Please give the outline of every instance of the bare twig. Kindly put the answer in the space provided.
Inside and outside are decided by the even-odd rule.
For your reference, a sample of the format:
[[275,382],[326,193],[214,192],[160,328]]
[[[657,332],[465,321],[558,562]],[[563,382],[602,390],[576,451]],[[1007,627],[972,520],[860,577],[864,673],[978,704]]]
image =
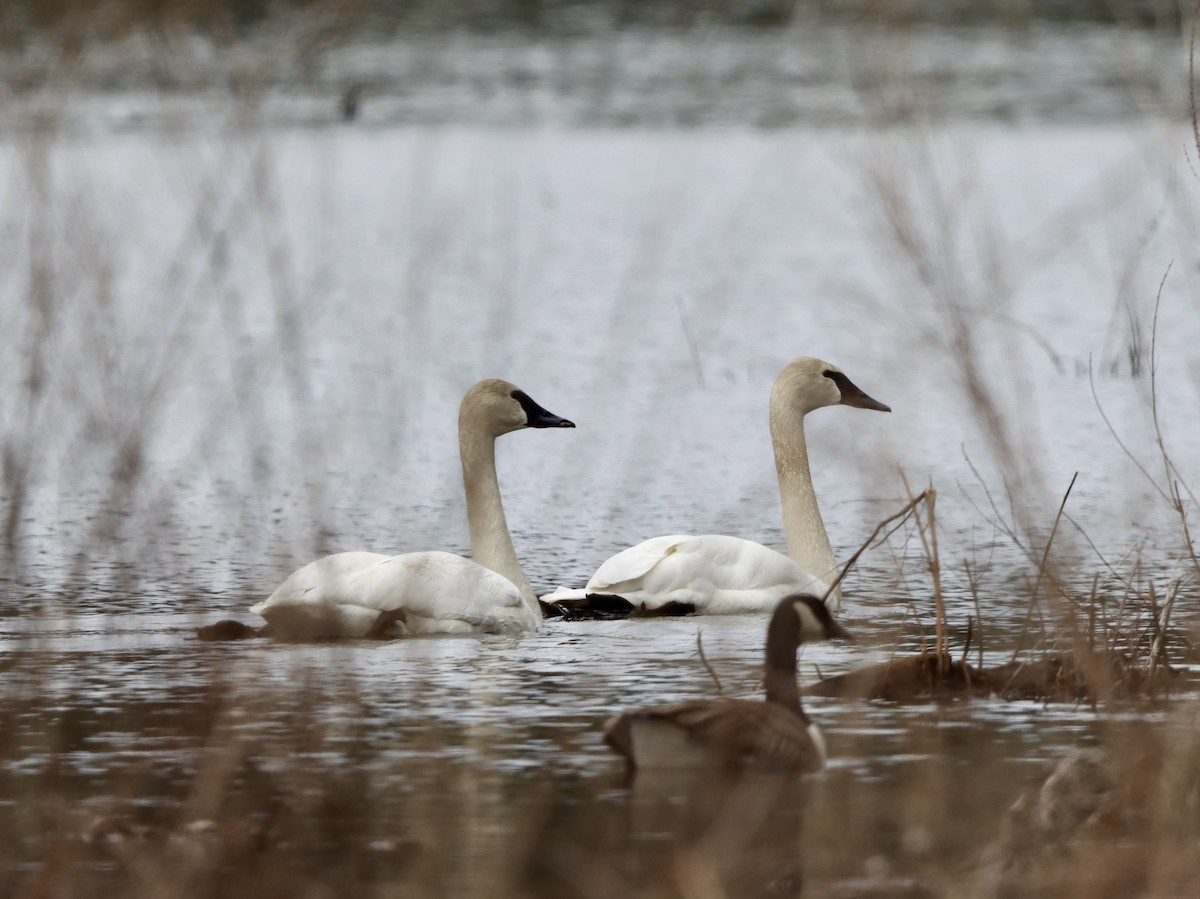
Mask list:
[[1027,631],[1029,621],[1039,601],[1039,591],[1047,569],[1050,551],[1068,499],[1078,476],[1077,471],[1073,476],[1064,494],[1045,545],[1035,581],[1031,594],[1029,609],[1023,623],[1012,658],[1015,662],[1020,650],[1022,641]]
[[1120,582],[1124,582],[1125,578],[1113,564],[1107,559],[1103,553],[1079,523],[1075,521],[1071,515],[1064,513],[1064,519],[1072,525],[1092,550],[1101,563],[1108,571],[1113,578]]
[[1166,635],[1176,599],[1181,585],[1176,581],[1169,590],[1160,614],[1156,616],[1154,622],[1154,636],[1151,647],[1149,669],[1150,687],[1153,692],[1156,671],[1160,660],[1169,671],[1171,666],[1165,650]]
[[[893,522],[897,522],[897,528],[910,516],[913,510],[926,496],[926,492],[922,492],[919,496],[911,497],[909,502],[897,512],[878,523],[868,538],[847,561],[837,577],[822,596],[822,601],[826,601],[831,593],[840,585],[852,567],[866,550],[871,547],[882,530]],[[894,527],[885,537],[895,532]]]
[[[962,455],[980,487],[984,490],[986,498],[994,516],[993,524],[998,524],[1000,528],[1019,550],[1028,557],[1032,559],[1032,555],[1015,530],[1015,526],[1007,520],[1004,514],[999,508],[991,492],[979,471],[963,446]],[[968,494],[968,500],[982,519],[987,517]]]
[[[935,513],[936,491],[930,486],[918,498],[924,498],[928,519],[929,536],[926,533],[926,526],[922,523],[919,513],[915,514],[918,532],[933,584],[935,605],[935,651],[938,662],[939,672],[944,674],[948,638],[940,576],[940,560],[938,556],[936,537],[936,518]],[[901,477],[907,493],[911,498],[912,492],[905,476],[901,472]]]
[[[978,623],[978,666],[982,669],[984,665],[984,641],[983,620],[979,598],[978,581],[978,576],[969,561],[964,561],[964,567],[967,575],[969,587],[975,609],[975,619]],[[964,662],[967,656],[964,651]]]
[[723,694],[723,686],[715,670],[709,662],[703,649],[701,632],[698,628],[696,636],[697,653],[702,664],[713,681],[718,694]]
[[1200,558],[1197,557],[1188,522],[1187,510],[1183,503],[1180,495],[1178,482],[1173,482],[1172,490],[1175,500],[1175,506],[1180,519],[1180,523],[1185,546],[1195,570],[1200,576]]
[[1153,488],[1165,499],[1169,501],[1167,494],[1122,440],[1105,412],[1096,392],[1092,361],[1089,356],[1088,374],[1092,397],[1096,407],[1107,429],[1120,448],[1138,470],[1150,483]]
[[1187,517],[1187,506],[1182,498],[1185,490],[1191,503],[1196,503],[1196,496],[1187,483],[1183,481],[1183,490],[1179,489],[1181,474],[1167,448],[1158,410],[1157,373],[1157,340],[1159,316],[1163,290],[1173,264],[1168,265],[1161,280],[1156,294],[1152,324],[1150,359],[1151,379],[1151,408],[1156,444],[1162,458],[1165,477],[1168,483],[1169,500],[1173,509],[1179,517],[1184,543],[1195,570],[1200,574],[1200,564],[1191,537]]
[[938,550],[937,530],[935,509],[936,505],[936,491],[931,487],[926,490],[926,506],[929,518],[929,526],[931,551],[928,562],[934,589],[935,607],[935,624],[936,646],[940,670],[943,666],[948,652],[948,629],[940,573],[940,558]]

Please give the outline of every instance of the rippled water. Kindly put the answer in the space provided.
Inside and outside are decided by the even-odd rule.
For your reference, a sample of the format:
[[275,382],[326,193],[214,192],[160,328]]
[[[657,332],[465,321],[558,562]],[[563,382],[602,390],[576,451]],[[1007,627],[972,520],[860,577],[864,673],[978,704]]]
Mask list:
[[[742,895],[791,894],[800,883],[853,885],[893,896],[913,869],[929,858],[960,859],[953,866],[969,872],[980,846],[996,839],[1002,812],[1021,790],[1041,783],[1051,763],[1076,748],[1119,744],[1132,726],[1146,739],[1164,739],[1186,724],[1160,708],[1000,702],[906,706],[813,699],[807,705],[829,741],[830,766],[820,778],[753,778],[732,783],[675,774],[624,779],[621,766],[597,739],[602,721],[618,709],[715,693],[696,653],[696,636],[729,695],[757,695],[763,622],[745,618],[548,624],[545,633],[516,640],[455,638],[308,646],[197,643],[175,615],[121,615],[118,620],[78,618],[18,650],[8,632],[3,674],[6,698],[4,826],[18,830],[29,809],[65,801],[79,833],[107,816],[162,825],[218,811],[238,822],[280,819],[259,796],[276,791],[294,815],[309,807],[329,823],[272,824],[270,852],[299,851],[317,876],[342,884],[411,875],[411,852],[432,855],[445,893],[476,895],[505,870],[496,856],[519,855],[523,889],[538,895],[617,893],[624,884],[673,879],[662,855],[717,865],[728,888]],[[802,679],[836,673],[890,651],[827,646],[804,648]],[[46,838],[12,842],[6,856],[13,876],[38,869]],[[232,753],[237,775],[215,799],[203,791],[224,753]],[[97,884],[114,875],[110,855],[97,848],[85,853]],[[891,631],[860,619],[855,629],[870,644]]]
[[[6,827],[28,834],[22,809],[52,793],[78,810],[192,809],[215,747],[239,744],[264,778],[305,796],[331,783],[390,797],[346,832],[394,842],[423,821],[467,822],[458,863],[488,868],[497,841],[518,839],[523,811],[549,824],[541,890],[586,870],[603,895],[605,859],[649,871],[657,846],[692,846],[722,818],[713,793],[686,783],[627,785],[598,731],[615,710],[715,692],[696,651],[697,633],[728,694],[757,695],[765,623],[749,618],[564,624],[518,640],[434,639],[337,645],[199,644],[195,626],[245,611],[294,567],[325,550],[467,549],[454,431],[457,398],[478,377],[505,377],[580,426],[573,432],[515,434],[500,441],[500,476],[517,549],[537,589],[580,583],[612,552],[659,532],[722,532],[783,544],[765,411],[772,378],[790,357],[812,353],[835,362],[894,414],[822,409],[808,421],[816,485],[836,552],[843,559],[905,498],[901,480],[939,487],[940,548],[956,652],[977,609],[963,563],[982,573],[978,602],[990,658],[1005,659],[1025,621],[1032,565],[997,522],[1015,516],[1036,560],[1070,477],[1079,472],[1054,549],[1077,586],[1139,554],[1161,590],[1184,569],[1177,521],[1139,465],[1160,483],[1147,365],[1155,298],[1164,275],[1154,388],[1167,445],[1187,480],[1197,440],[1196,197],[1183,125],[1152,117],[1076,126],[964,122],[876,129],[804,125],[763,132],[718,116],[699,129],[397,125],[386,116],[356,127],[252,127],[208,109],[177,131],[137,125],[39,144],[0,141],[6,231],[5,270],[28,274],[48,247],[62,314],[46,334],[31,330],[24,275],[0,281],[7,333],[29,334],[0,375],[3,421],[28,452],[28,479],[0,622]],[[789,861],[804,840],[830,851],[767,879],[888,880],[913,859],[974,848],[994,834],[998,812],[1070,747],[1107,744],[1127,726],[1164,734],[1176,725],[1164,711],[995,702],[911,707],[811,700],[830,747],[830,771],[774,790]],[[918,647],[931,631],[930,581],[913,535],[867,555],[849,581],[843,618],[864,645],[806,647],[801,666],[805,682]],[[36,870],[42,844],[30,836],[6,857],[15,870]],[[141,466],[128,484],[116,476],[130,434]],[[948,829],[923,818],[918,793],[962,825]],[[69,211],[44,221],[24,213],[40,195]],[[49,386],[30,404],[29,373],[42,353]],[[1194,585],[1186,581],[1176,622],[1194,624]],[[88,98],[118,120],[123,98]],[[587,867],[571,852],[602,846]],[[231,795],[253,794],[253,773]]]

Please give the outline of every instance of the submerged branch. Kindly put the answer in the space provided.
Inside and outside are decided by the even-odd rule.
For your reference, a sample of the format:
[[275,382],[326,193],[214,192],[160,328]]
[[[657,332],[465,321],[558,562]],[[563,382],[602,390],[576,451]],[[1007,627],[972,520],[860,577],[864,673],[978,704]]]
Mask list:
[[715,670],[709,662],[703,649],[701,632],[698,628],[696,636],[697,653],[699,658],[705,669],[713,681],[718,694],[723,694],[723,686]]

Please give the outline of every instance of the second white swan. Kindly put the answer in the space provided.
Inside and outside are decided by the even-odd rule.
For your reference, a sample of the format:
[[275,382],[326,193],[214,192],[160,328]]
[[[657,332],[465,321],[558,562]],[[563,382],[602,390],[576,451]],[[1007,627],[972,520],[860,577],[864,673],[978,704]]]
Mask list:
[[542,617],[535,595],[517,559],[504,513],[496,474],[494,441],[503,434],[525,428],[574,428],[574,423],[548,412],[515,386],[502,380],[483,380],[472,387],[461,400],[459,419],[459,441],[473,560],[447,552],[417,552],[391,556],[367,552],[343,552],[318,559],[293,572],[266,600],[250,609],[266,618],[269,635],[289,639],[380,636],[395,629],[404,634],[443,633],[520,633],[538,630]]
[[[799,357],[786,365],[775,381],[770,398],[770,426],[781,499],[788,552],[787,556],[750,540],[726,535],[671,535],[649,539],[606,560],[582,589],[561,588],[542,598],[548,605],[584,609],[595,603],[608,610],[656,614],[741,614],[770,612],[784,596],[794,593],[824,594],[837,575],[836,562],[813,488],[804,432],[805,415],[825,406],[842,405],[888,412],[892,410],[864,393],[836,366],[812,357]],[[835,589],[826,600],[831,611],[839,608],[840,592]],[[614,597],[626,609],[609,605]]]

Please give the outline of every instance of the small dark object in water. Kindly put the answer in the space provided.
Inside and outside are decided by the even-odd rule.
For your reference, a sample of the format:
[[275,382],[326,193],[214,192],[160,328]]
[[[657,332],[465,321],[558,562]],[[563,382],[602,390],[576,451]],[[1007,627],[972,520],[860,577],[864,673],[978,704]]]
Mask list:
[[266,628],[256,628],[239,621],[226,619],[198,629],[197,634],[198,639],[205,642],[232,641],[266,636]]
[[364,85],[356,83],[349,86],[342,92],[339,102],[339,109],[342,120],[346,122],[354,121],[358,115],[360,107],[360,101],[363,93]]

